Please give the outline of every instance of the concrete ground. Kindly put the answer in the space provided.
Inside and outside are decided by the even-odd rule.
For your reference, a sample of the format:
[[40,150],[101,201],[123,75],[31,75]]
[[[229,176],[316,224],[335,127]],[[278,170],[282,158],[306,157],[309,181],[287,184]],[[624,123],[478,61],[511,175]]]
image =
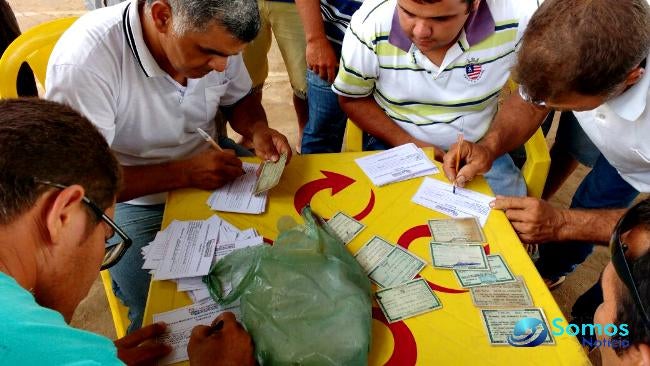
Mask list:
[[[291,101],[292,93],[279,51],[274,44],[269,56],[270,72],[264,92],[263,101],[271,126],[279,130],[288,136],[292,147],[297,144],[297,124]],[[65,16],[79,16],[85,12],[83,0],[62,0],[54,2],[39,0],[8,0],[14,11],[23,31],[42,22]],[[553,294],[564,313],[569,316],[571,307],[577,297],[596,282],[598,277],[608,260],[608,255],[605,248],[597,248],[594,254],[574,273],[569,276],[565,284],[554,290]],[[78,308],[72,323],[75,326],[106,335],[111,338],[115,337],[112,321],[101,282],[98,278],[87,297]],[[581,179],[589,171],[585,167],[580,167],[551,201],[557,207],[567,207],[572,195]]]

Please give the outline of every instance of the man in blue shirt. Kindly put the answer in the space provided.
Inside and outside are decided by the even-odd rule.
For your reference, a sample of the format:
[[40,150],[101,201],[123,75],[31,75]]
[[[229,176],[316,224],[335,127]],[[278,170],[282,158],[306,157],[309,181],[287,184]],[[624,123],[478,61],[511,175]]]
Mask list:
[[[130,245],[131,240],[112,220],[116,198],[121,182],[121,171],[104,138],[89,121],[68,107],[43,100],[0,100],[0,296],[2,303],[0,310],[0,365],[65,364],[96,365],[150,364],[170,352],[170,346],[154,342],[165,330],[165,324],[150,325],[114,342],[102,336],[70,327],[68,323],[80,301],[86,296],[100,269],[106,269],[117,263]],[[251,339],[231,314],[227,313],[214,321],[224,321],[220,331],[209,333],[210,327],[201,326],[194,328],[188,349],[191,364],[221,364],[254,365]],[[114,237],[119,238],[118,244],[106,247],[106,241]]]

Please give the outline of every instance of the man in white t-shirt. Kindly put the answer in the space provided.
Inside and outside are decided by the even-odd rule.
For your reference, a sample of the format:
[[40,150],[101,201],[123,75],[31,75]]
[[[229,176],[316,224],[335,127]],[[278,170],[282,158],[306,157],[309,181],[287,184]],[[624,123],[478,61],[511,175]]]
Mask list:
[[[571,209],[558,209],[536,198],[497,197],[492,207],[503,210],[524,243],[540,243],[540,260],[535,264],[550,287],[558,283],[591,253],[593,242],[607,242],[617,221],[639,192],[650,193],[650,110],[650,75],[646,70],[646,61],[650,51],[650,7],[645,0],[546,0],[533,17],[523,38],[513,76],[521,86],[520,91],[504,102],[490,130],[479,143],[464,145],[460,154],[463,167],[456,173],[456,146],[444,158],[444,168],[448,177],[461,183],[488,169],[493,158],[526,140],[535,130],[549,109],[572,110],[583,129],[602,154],[573,197]],[[539,112],[522,117],[521,110],[529,111],[532,104]],[[596,298],[578,303],[586,306],[599,304]],[[594,314],[592,309],[580,313]]]
[[[118,265],[111,269],[115,292],[129,308],[131,323],[130,330],[137,329],[141,324],[149,283],[149,274],[141,269],[142,261],[139,248],[151,241],[160,227],[167,191],[187,187],[214,189],[243,174],[241,162],[232,150],[218,151],[210,147],[197,132],[198,127],[215,136],[214,117],[219,109],[225,114],[234,130],[253,141],[256,154],[263,159],[276,161],[281,153],[291,153],[286,137],[269,127],[261,104],[250,96],[251,81],[242,61],[241,52],[249,41],[255,38],[260,26],[257,4],[254,0],[219,1],[215,0],[132,0],[114,6],[93,11],[80,18],[59,40],[50,58],[46,83],[46,98],[65,103],[89,118],[105,137],[124,170],[124,189],[119,196],[116,211],[116,220],[134,240],[134,247]],[[216,136],[223,148],[239,148],[224,136]]]

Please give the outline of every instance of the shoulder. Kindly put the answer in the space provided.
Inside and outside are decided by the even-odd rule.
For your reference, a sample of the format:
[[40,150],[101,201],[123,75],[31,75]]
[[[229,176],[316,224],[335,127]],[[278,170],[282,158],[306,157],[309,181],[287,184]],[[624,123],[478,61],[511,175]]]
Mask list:
[[69,326],[58,312],[38,305],[31,294],[22,288],[12,279],[3,274],[0,278],[0,295],[3,299],[3,305],[0,309],[0,321],[2,325],[0,329],[0,359],[9,364],[14,360],[20,364],[41,363],[45,360],[52,364],[64,364],[68,363],[85,364],[121,364],[112,341],[107,338]]
[[125,41],[123,26],[126,19],[126,9],[131,5],[130,1],[122,4],[89,12],[78,19],[61,37],[53,50],[50,60],[50,65],[59,65],[64,64],[86,66],[94,64],[99,60],[105,65],[110,59],[120,59]]
[[397,0],[366,0],[354,14],[352,20],[356,25],[360,25],[366,28],[385,28],[389,29],[392,23],[392,19],[395,9]]
[[498,27],[499,23],[512,21],[516,21],[530,18],[537,9],[538,7],[538,0],[481,0],[487,2],[493,17]]

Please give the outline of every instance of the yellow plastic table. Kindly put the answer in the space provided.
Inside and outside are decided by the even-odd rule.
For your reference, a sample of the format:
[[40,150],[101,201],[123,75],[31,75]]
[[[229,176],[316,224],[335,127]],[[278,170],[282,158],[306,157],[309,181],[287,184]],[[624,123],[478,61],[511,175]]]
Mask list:
[[[407,248],[421,258],[430,261],[428,219],[446,217],[440,213],[412,203],[411,199],[424,179],[420,178],[376,188],[355,163],[354,159],[369,153],[342,153],[294,156],[286,169],[279,185],[270,191],[266,213],[259,215],[252,215],[218,212],[218,215],[241,229],[253,227],[266,238],[272,240],[277,237],[276,223],[281,216],[288,215],[302,223],[298,209],[310,202],[315,212],[326,218],[341,210],[363,222],[367,227],[347,247],[354,253],[375,234]],[[460,287],[451,270],[434,269],[430,264],[419,274],[429,282],[443,304],[443,308],[400,322],[388,325],[375,302],[373,309],[372,343],[369,361],[370,365],[543,365],[582,365],[590,363],[574,336],[554,336],[556,344],[534,347],[490,346],[478,308],[472,304],[470,294]],[[515,275],[524,277],[535,306],[543,309],[549,322],[558,316],[566,326],[563,315],[536,270],[504,214],[498,211],[492,211],[484,228],[489,252],[501,254]],[[173,220],[187,220],[206,219],[215,213],[205,203],[211,192],[193,189],[185,189],[169,193],[163,221],[164,228]],[[175,283],[171,281],[152,281],[144,317],[145,324],[152,323],[152,315],[192,304],[186,293],[177,292]],[[473,180],[468,188],[490,194],[490,190],[484,179]],[[442,171],[432,177],[446,181]],[[431,158],[432,151],[426,151]]]

